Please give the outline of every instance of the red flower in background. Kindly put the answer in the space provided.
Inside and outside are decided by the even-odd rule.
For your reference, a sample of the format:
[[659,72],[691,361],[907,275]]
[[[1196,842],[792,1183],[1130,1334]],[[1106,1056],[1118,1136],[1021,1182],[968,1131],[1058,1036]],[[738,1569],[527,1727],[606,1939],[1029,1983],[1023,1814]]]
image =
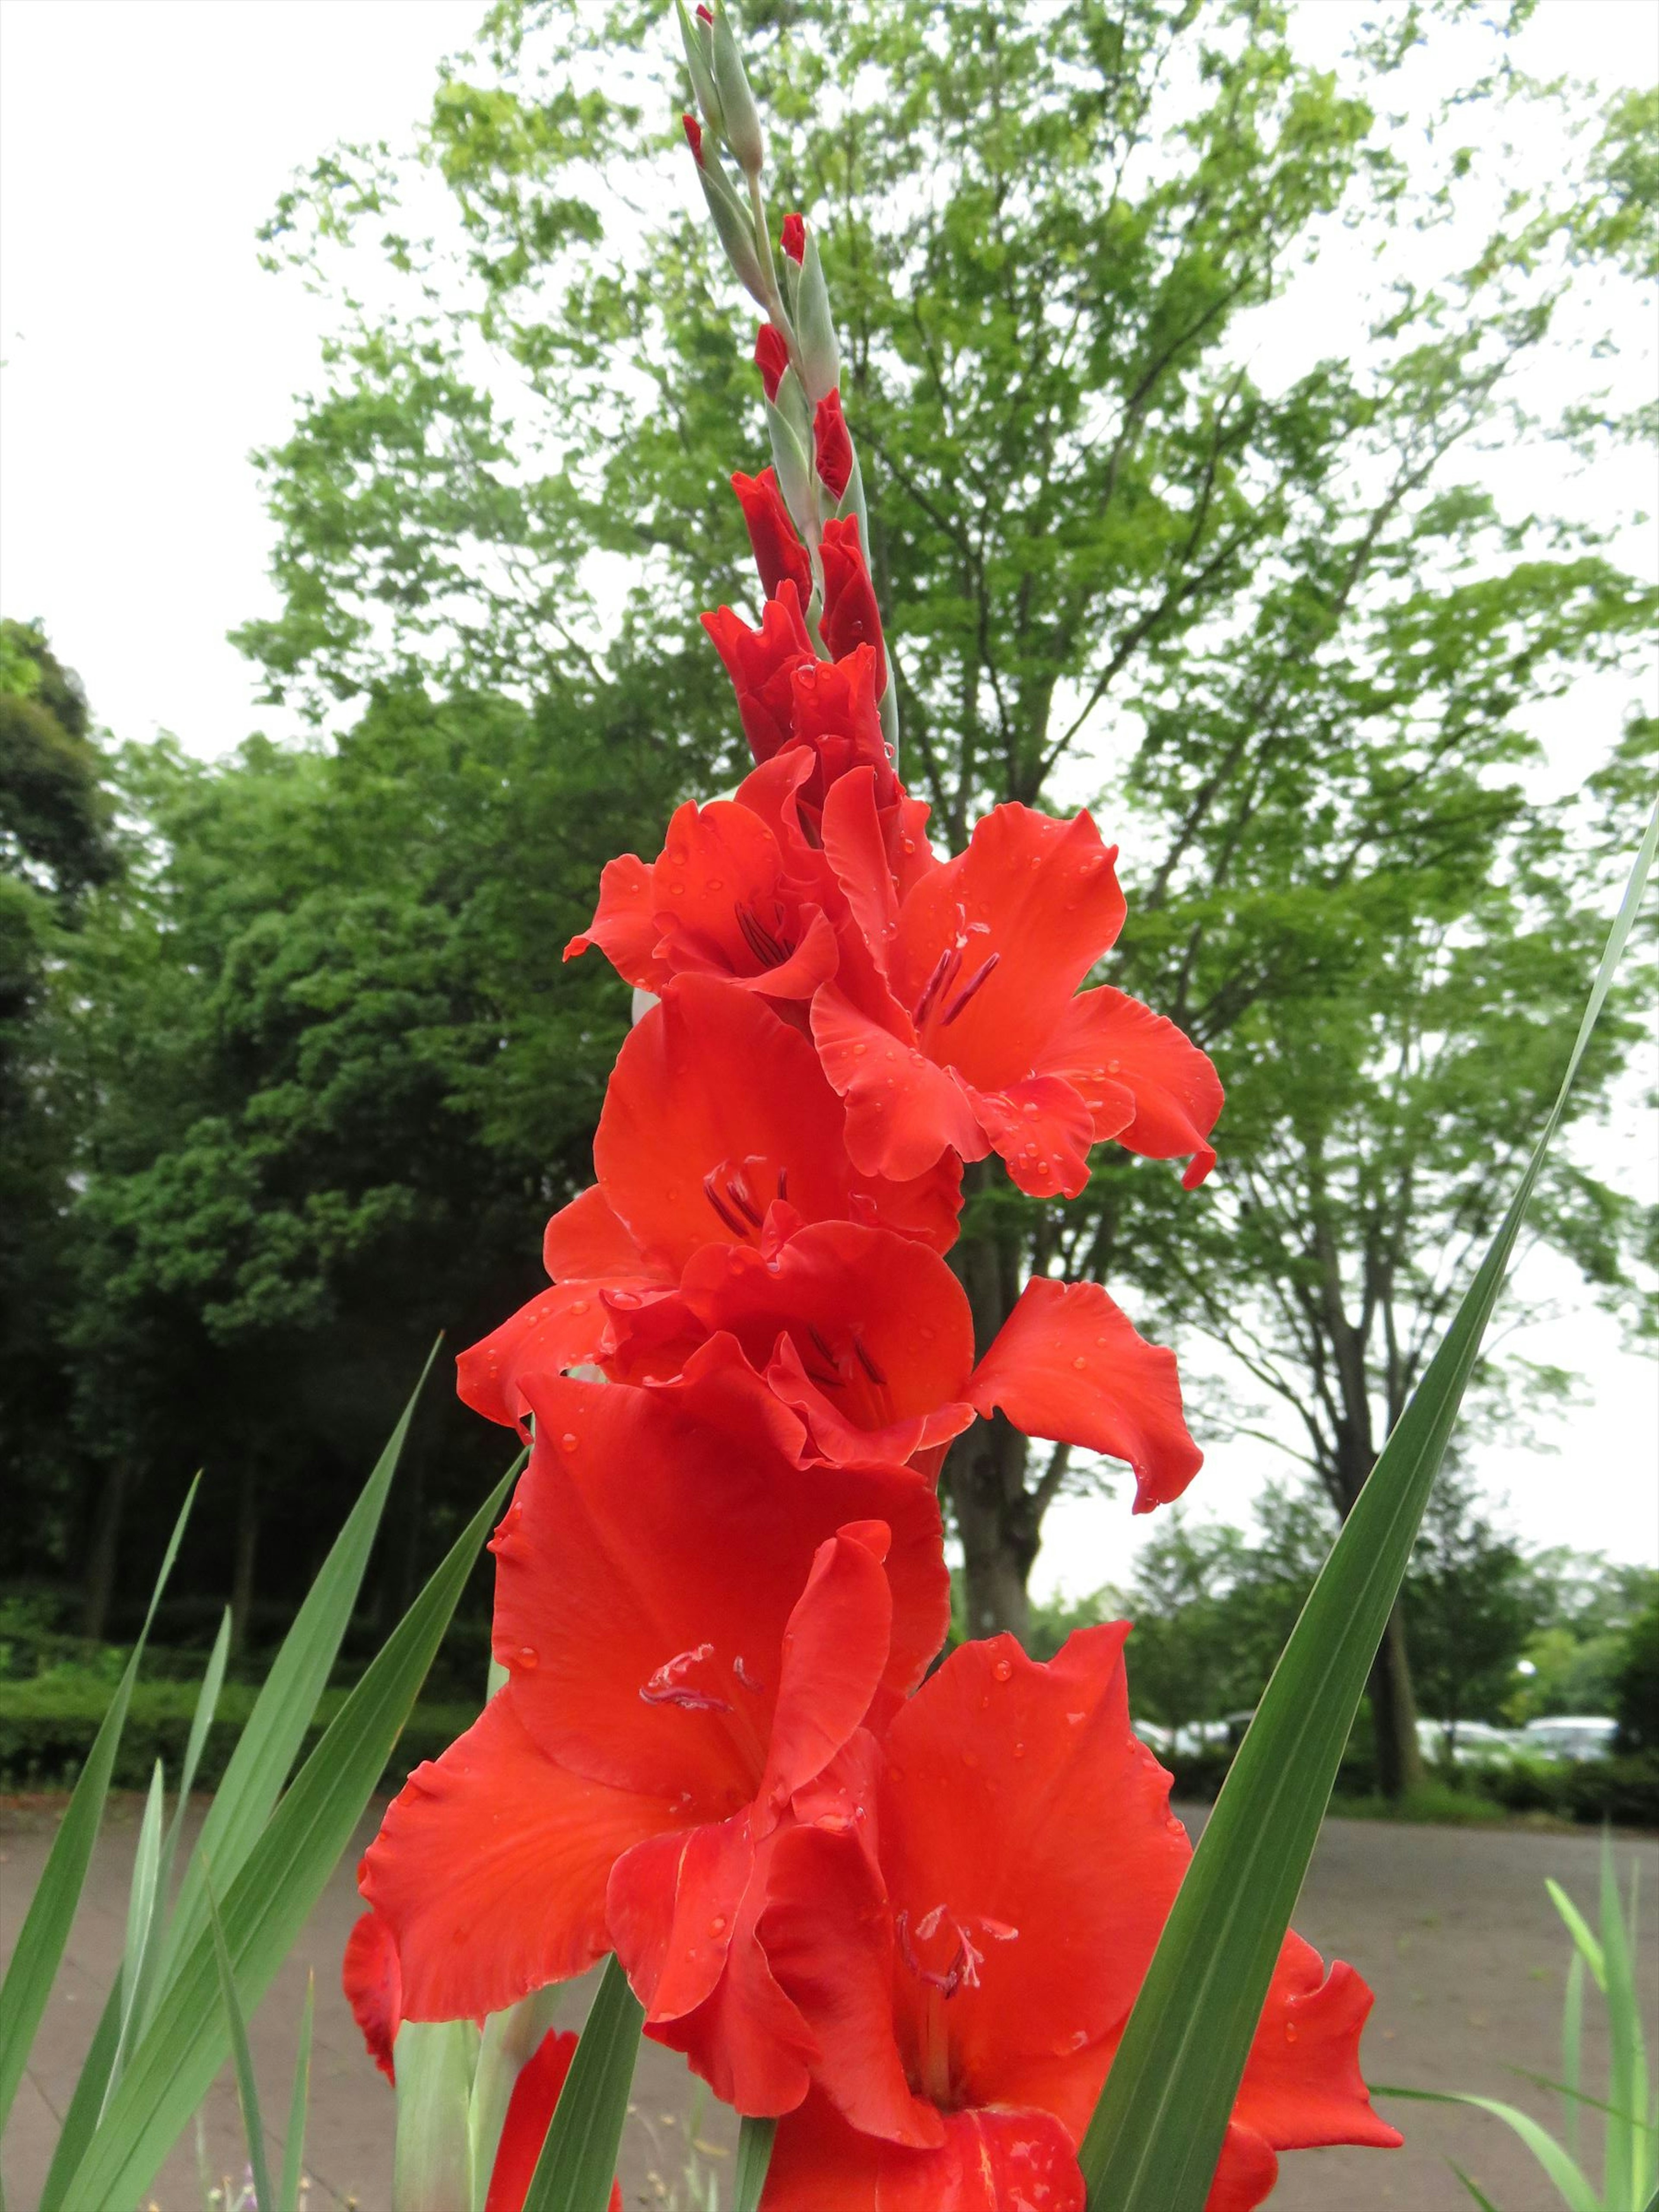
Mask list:
[[817,403],[813,419],[815,459],[817,472],[836,501],[840,502],[853,473],[854,453],[843,416],[839,390],[830,392]]
[[[775,1973],[818,2039],[814,2096],[781,2122],[763,2212],[930,2212],[946,2205],[975,2212],[1082,2212],[1085,2194],[1074,2155],[1191,1851],[1168,1808],[1169,1778],[1131,1734],[1117,1625],[1081,1632],[1048,1667],[1035,1665],[1010,1636],[961,1648],[915,1694],[887,1729],[871,1821],[858,1834],[801,1828],[779,1839],[772,1878],[779,1902],[762,1916],[761,1936]],[[1358,2069],[1358,2039],[1370,1997],[1351,1968],[1323,1969],[1308,1945],[1288,1938],[1222,2153],[1210,2212],[1245,2212],[1272,2188],[1278,2149],[1341,2142],[1393,2145],[1400,2138],[1372,2113]]]
[[737,471],[730,480],[741,504],[764,594],[769,600],[787,576],[793,583],[799,605],[808,605],[812,592],[811,563],[805,548],[798,537],[778,486],[775,471],[769,467],[753,478]]
[[775,401],[783,374],[789,366],[787,343],[781,331],[769,320],[762,325],[757,337],[753,358],[762,374],[764,392],[769,401]]
[[1223,1100],[1212,1063],[1171,1024],[1115,989],[1076,995],[1079,982],[1116,937],[1126,912],[1113,862],[1087,813],[1065,823],[1017,805],[1000,805],[978,823],[965,853],[922,875],[903,897],[871,870],[865,856],[870,799],[850,775],[838,789],[835,821],[826,813],[824,845],[860,922],[870,963],[861,979],[843,967],[814,1000],[813,1030],[827,1075],[847,1102],[848,1152],[866,1171],[910,1174],[950,1149],[969,1160],[996,1149],[1018,1185],[1034,1196],[1077,1195],[1085,1185],[1090,1144],[1107,1136],[1155,1158],[1191,1152],[1188,1186],[1200,1181],[1215,1158],[1206,1140]]
[[531,1465],[492,1544],[498,1562],[493,1646],[509,1678],[469,1732],[410,1778],[362,1862],[360,1885],[396,1942],[404,2017],[447,2020],[495,2012],[617,1948],[646,2002],[653,2030],[687,2051],[721,2094],[750,2112],[786,2110],[805,2092],[805,2057],[814,2045],[772,1981],[753,1931],[769,1846],[799,1817],[847,1817],[836,1765],[867,1718],[879,1724],[919,1680],[948,1622],[948,1590],[938,1507],[927,1485],[891,1467],[800,1469],[791,1449],[797,1425],[734,1352],[714,1344],[682,1382],[648,1390],[553,1379],[526,1386],[537,1426]]
[[687,142],[699,166],[702,163],[702,131],[698,119],[689,113],[682,113],[682,123]]
[[786,255],[799,265],[804,261],[805,241],[805,224],[800,213],[792,213],[785,216],[781,228],[781,247]]
[[878,608],[862,547],[858,517],[849,516],[826,522],[822,534],[821,550],[824,584],[823,611],[820,627],[825,646],[837,662],[866,644],[876,656],[875,690],[878,697],[887,683],[887,665]]
[[403,2016],[401,1978],[395,1941],[387,1924],[372,1911],[359,1916],[348,1937],[342,1965],[342,1987],[370,2056],[388,2082],[395,2083],[394,2044]]

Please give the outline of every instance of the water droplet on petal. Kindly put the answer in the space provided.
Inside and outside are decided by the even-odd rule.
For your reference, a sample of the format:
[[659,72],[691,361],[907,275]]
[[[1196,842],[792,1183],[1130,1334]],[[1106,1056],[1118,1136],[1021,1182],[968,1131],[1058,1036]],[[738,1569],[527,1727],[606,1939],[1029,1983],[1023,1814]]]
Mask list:
[[578,1449],[579,1438],[574,1432],[565,1432],[561,1438],[562,1448],[568,1453],[573,1453]]
[[539,1663],[539,1655],[533,1647],[521,1646],[514,1653],[514,1662],[520,1670],[527,1672],[534,1671]]
[[1074,1358],[1073,1364],[1075,1370],[1081,1371],[1086,1368],[1087,1363],[1085,1356],[1079,1355]]
[[1006,1682],[1011,1679],[1012,1672],[1012,1662],[1006,1658],[1000,1658],[995,1662],[992,1671],[996,1680],[1000,1682]]

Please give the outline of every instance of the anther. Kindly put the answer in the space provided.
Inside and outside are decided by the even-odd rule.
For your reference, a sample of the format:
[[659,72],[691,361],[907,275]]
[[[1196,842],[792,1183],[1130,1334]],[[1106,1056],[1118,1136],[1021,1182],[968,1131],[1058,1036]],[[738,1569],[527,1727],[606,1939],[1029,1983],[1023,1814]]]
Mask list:
[[941,1016],[941,1027],[948,1025],[960,1015],[1000,963],[1000,952],[993,952],[970,981],[957,994]]

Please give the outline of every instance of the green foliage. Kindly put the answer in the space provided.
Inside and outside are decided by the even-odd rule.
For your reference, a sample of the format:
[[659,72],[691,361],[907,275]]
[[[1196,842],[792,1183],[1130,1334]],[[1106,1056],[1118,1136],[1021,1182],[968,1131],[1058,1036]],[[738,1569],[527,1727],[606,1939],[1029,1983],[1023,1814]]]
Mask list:
[[1659,1755],[1659,1596],[1629,1625],[1615,1684],[1615,1708],[1620,1724],[1619,1745],[1622,1750]]
[[1430,1500],[1402,1596],[1416,1689],[1425,1712],[1447,1724],[1447,1741],[1455,1745],[1456,1723],[1466,1719],[1498,1720],[1514,1692],[1518,1662],[1547,1599],[1518,1543],[1501,1534],[1480,1508],[1477,1490],[1455,1465],[1445,1469]]

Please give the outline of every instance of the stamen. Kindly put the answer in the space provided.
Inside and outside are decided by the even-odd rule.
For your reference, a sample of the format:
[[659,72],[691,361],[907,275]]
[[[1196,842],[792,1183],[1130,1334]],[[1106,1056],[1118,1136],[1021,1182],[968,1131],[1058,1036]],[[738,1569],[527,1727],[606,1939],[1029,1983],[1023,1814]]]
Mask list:
[[781,964],[787,956],[787,949],[748,907],[739,905],[735,910],[738,924],[750,950],[765,967],[775,967]]
[[732,1202],[754,1227],[763,1226],[763,1217],[757,1209],[741,1174],[734,1170],[727,1176],[727,1194]]
[[960,1015],[1000,963],[1000,952],[993,952],[970,981],[958,992],[942,1014],[940,1026],[947,1026]]
[[657,1669],[639,1691],[641,1700],[653,1705],[668,1705],[689,1711],[732,1711],[730,1703],[718,1696],[692,1687],[682,1679],[690,1668],[712,1657],[714,1646],[707,1643],[675,1656]]
[[754,1695],[764,1695],[764,1685],[754,1678],[746,1668],[743,1657],[739,1654],[732,1660],[732,1672],[740,1685]]
[[787,1190],[787,1168],[781,1168],[778,1170],[776,1181],[776,1196],[779,1201],[786,1201]]
[[747,1242],[748,1230],[744,1222],[723,1200],[716,1188],[713,1172],[703,1178],[704,1193],[711,1206],[731,1233],[740,1240]]
[[885,1386],[888,1378],[870,1355],[858,1335],[854,1334],[852,1339],[853,1349],[860,1364],[872,1383],[878,1387]]
[[918,1000],[913,1019],[918,1030],[924,1024],[933,1005],[939,994],[954,976],[961,963],[960,949],[951,945],[942,953]]
[[837,1366],[836,1358],[830,1345],[816,1326],[809,1324],[807,1333],[811,1342],[823,1361],[833,1369]]

